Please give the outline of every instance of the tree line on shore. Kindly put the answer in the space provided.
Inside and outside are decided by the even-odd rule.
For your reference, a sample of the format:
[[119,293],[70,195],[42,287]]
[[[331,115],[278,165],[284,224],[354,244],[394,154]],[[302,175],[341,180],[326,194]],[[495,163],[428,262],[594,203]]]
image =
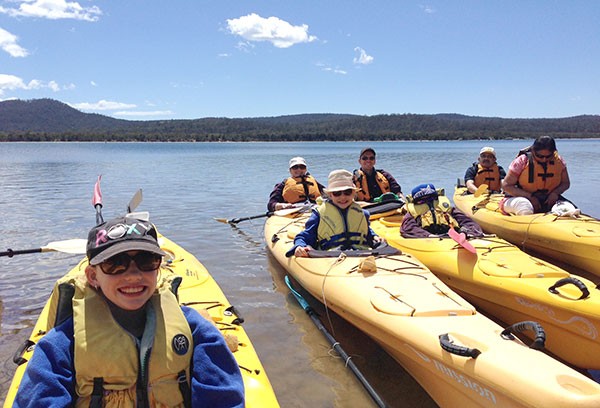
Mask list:
[[255,118],[207,118],[188,120],[169,120],[135,121],[117,119],[97,114],[83,113],[59,101],[48,99],[38,99],[29,101],[13,100],[0,102],[0,141],[70,141],[211,142],[296,141],[432,140],[531,139],[544,134],[559,138],[600,138],[600,115],[584,115],[566,118],[514,119],[468,116],[456,114],[403,114],[366,116],[343,114],[309,114]]

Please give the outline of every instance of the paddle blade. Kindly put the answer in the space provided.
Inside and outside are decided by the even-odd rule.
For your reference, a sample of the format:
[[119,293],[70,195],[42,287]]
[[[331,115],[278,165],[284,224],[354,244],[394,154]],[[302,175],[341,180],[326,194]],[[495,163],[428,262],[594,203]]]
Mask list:
[[463,233],[458,233],[457,231],[452,228],[450,228],[448,232],[448,234],[451,238],[465,249],[474,254],[478,253],[477,252],[475,248],[469,243],[467,238],[465,234]]
[[83,239],[70,239],[72,240],[57,241],[48,243],[45,247],[42,247],[42,252],[54,251],[72,254],[85,254],[86,250],[87,240]]
[[142,201],[143,197],[142,193],[142,189],[139,189],[134,195],[130,201],[127,208],[127,212],[130,213],[134,211],[139,205]]
[[214,218],[215,221],[223,223],[228,223],[228,220],[225,218]]
[[474,193],[474,197],[478,197],[487,192],[489,187],[487,184],[481,184]]
[[100,187],[101,177],[101,175],[99,175],[94,187],[94,190],[92,202],[93,206],[95,207],[98,205],[102,206],[102,195]]

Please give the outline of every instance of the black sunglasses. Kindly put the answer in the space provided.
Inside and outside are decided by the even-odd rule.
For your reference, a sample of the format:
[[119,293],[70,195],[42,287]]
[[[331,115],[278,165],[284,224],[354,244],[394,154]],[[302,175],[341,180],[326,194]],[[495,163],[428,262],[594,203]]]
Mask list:
[[347,190],[331,192],[331,194],[335,197],[339,197],[343,194],[347,196],[350,196],[355,193],[353,189],[347,189]]
[[134,261],[140,271],[147,272],[151,272],[157,270],[160,266],[162,262],[162,256],[160,255],[149,252],[140,252],[135,255],[131,256],[126,253],[121,253],[113,256],[98,265],[104,274],[111,275],[116,275],[124,273],[129,268],[131,260]]
[[299,169],[306,169],[306,166],[304,165],[295,165],[290,168],[294,170]]
[[363,156],[360,158],[364,161],[371,161],[375,160],[375,156]]

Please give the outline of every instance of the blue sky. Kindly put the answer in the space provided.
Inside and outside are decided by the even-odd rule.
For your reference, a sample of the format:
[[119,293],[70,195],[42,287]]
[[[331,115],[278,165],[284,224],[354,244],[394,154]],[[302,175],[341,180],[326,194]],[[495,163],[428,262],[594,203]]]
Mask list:
[[103,0],[0,0],[0,100],[47,98],[58,99],[80,110],[131,120],[257,117],[309,113],[345,113],[365,115],[414,113],[419,114],[451,113],[511,118],[567,117],[585,114],[600,114],[600,0],[532,1],[407,1],[307,0],[303,1]]

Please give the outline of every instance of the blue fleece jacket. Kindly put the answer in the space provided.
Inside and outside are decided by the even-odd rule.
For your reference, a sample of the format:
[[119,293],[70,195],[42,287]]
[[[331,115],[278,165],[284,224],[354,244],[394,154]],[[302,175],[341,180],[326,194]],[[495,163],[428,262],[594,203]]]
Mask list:
[[[182,306],[182,310],[191,328],[194,347],[191,371],[192,406],[196,408],[203,407],[244,407],[244,387],[242,377],[237,363],[217,328],[191,308]],[[22,379],[13,407],[61,407],[74,406],[75,399],[74,340],[73,319],[71,318],[49,331],[38,343]]]

